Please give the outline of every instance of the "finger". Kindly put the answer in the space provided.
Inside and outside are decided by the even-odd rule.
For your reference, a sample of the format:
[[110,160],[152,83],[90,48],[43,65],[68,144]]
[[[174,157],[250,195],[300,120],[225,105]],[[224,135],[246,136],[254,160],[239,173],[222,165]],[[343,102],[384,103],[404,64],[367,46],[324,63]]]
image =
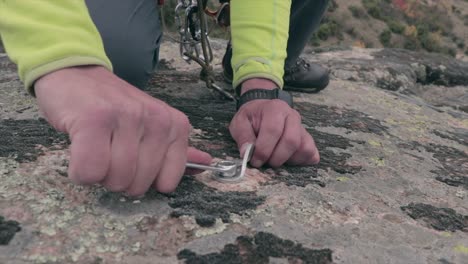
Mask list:
[[243,157],[245,150],[246,144],[250,143],[254,143],[256,140],[256,135],[253,128],[251,123],[247,116],[240,111],[234,118],[231,122],[229,128],[231,135],[236,142],[238,146],[240,152],[240,156]]
[[288,164],[295,165],[310,165],[319,163],[320,157],[318,150],[314,141],[312,137],[307,131],[304,127],[302,130],[301,143],[301,147],[293,155],[288,162]]
[[[205,152],[199,150],[192,147],[189,147],[187,151],[187,161],[189,162],[206,165],[210,165],[212,161],[212,159],[211,155]],[[194,175],[203,172],[202,170],[190,169],[186,169],[184,173],[186,175]]]
[[127,194],[131,196],[140,196],[146,193],[155,181],[156,177],[159,173],[165,158],[166,153],[169,145],[166,141],[165,135],[157,132],[158,131],[147,130],[140,144],[136,175],[130,186],[126,191]]
[[301,119],[299,114],[289,114],[285,122],[285,127],[282,135],[271,156],[268,162],[272,167],[279,167],[289,160],[294,153],[300,148],[301,142],[301,137],[303,128],[301,124]]
[[88,126],[82,125],[80,130],[70,133],[71,141],[71,154],[68,174],[71,180],[72,181],[79,184],[91,184],[98,183],[106,177],[110,163],[111,135],[112,130],[104,125],[92,126]]
[[272,154],[274,149],[279,141],[284,130],[285,118],[273,112],[269,112],[264,114],[261,121],[259,132],[257,138],[255,142],[255,150],[251,160],[251,165],[255,167],[261,167],[265,162],[269,160]]
[[185,166],[187,161],[188,135],[185,139],[181,138],[178,139],[171,144],[165,156],[160,172],[155,181],[154,186],[158,192],[167,193],[173,192],[176,188],[182,177],[185,170]]
[[138,159],[139,145],[140,139],[142,135],[142,132],[138,131],[139,125],[136,121],[124,120],[126,121],[121,121],[119,125],[113,134],[111,146],[111,155],[110,168],[107,177],[103,180],[102,185],[112,191],[117,192],[126,190],[132,183],[136,172]]

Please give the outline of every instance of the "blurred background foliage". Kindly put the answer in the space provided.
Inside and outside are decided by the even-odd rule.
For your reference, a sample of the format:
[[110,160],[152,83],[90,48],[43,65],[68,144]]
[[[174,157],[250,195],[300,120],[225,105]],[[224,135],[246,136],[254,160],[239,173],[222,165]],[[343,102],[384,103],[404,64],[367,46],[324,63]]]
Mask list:
[[[468,56],[468,0],[339,0],[330,0],[328,10],[319,28],[310,40],[310,44],[316,47],[343,46],[354,46],[372,48],[388,47],[441,53],[453,56]],[[175,31],[174,16],[174,10],[177,0],[167,0],[164,9],[164,19],[169,31]],[[229,34],[223,29],[214,27],[210,36],[228,38]],[[210,0],[211,4],[217,1]]]
[[[379,48],[383,47],[398,48],[447,54],[454,57],[468,57],[468,0],[330,0],[328,10],[322,21],[321,25],[311,39],[309,43],[317,48],[323,48],[333,46],[356,46],[366,48]],[[166,0],[162,13],[166,27],[166,33],[175,37],[176,27],[174,16],[177,0]],[[210,19],[210,37],[229,38],[229,30],[218,27]],[[213,7],[217,5],[217,0],[209,0],[209,4]],[[0,53],[3,48],[0,41]]]

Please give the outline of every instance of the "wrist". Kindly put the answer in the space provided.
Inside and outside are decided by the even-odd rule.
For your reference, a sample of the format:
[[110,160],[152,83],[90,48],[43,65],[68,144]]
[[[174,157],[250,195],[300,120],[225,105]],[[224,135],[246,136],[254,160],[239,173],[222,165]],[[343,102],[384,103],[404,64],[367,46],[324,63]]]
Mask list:
[[291,94],[278,88],[276,88],[271,90],[269,89],[251,89],[247,91],[246,91],[242,94],[237,102],[237,110],[239,110],[241,106],[251,101],[260,100],[273,100],[278,99],[287,103],[292,109],[293,105],[293,99]]
[[65,81],[69,80],[70,75],[81,74],[96,71],[100,72],[101,74],[106,71],[108,71],[107,69],[101,66],[97,65],[81,65],[79,66],[75,66],[67,67],[59,69],[56,70],[46,74],[37,79],[36,83],[35,81],[35,86],[57,81]]
[[247,92],[247,91],[261,89],[267,90],[271,90],[278,89],[278,88],[277,84],[272,81],[268,79],[260,78],[252,78],[254,79],[249,79],[243,82],[241,86],[240,92],[240,96],[241,95]]

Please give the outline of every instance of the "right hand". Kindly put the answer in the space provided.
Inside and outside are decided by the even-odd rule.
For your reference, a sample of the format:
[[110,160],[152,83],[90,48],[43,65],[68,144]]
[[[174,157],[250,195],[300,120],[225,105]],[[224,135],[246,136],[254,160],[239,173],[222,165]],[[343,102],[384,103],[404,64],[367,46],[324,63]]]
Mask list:
[[60,131],[69,133],[71,140],[71,155],[68,173],[71,180],[79,184],[92,184],[99,183],[111,191],[122,191],[131,196],[143,195],[152,185],[158,191],[166,193],[174,191],[184,173],[187,160],[208,165],[211,161],[211,155],[188,146],[189,131],[191,127],[187,117],[181,112],[150,96],[122,80],[106,69],[99,66],[81,66],[62,69],[43,76],[35,84],[35,91],[39,107],[50,124]]

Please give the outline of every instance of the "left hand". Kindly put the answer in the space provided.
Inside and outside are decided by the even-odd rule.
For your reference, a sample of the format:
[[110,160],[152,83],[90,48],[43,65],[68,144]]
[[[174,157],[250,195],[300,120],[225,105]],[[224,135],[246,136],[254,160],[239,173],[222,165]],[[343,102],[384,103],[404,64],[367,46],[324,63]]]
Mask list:
[[293,165],[308,165],[317,164],[320,159],[318,150],[312,137],[302,125],[300,114],[285,102],[277,99],[273,100],[262,100],[258,99],[247,103],[242,106],[231,121],[229,129],[232,136],[237,143],[242,157],[245,151],[246,143],[255,143],[255,151],[250,163],[253,167],[260,167],[267,163],[274,168],[279,167],[285,163]]

